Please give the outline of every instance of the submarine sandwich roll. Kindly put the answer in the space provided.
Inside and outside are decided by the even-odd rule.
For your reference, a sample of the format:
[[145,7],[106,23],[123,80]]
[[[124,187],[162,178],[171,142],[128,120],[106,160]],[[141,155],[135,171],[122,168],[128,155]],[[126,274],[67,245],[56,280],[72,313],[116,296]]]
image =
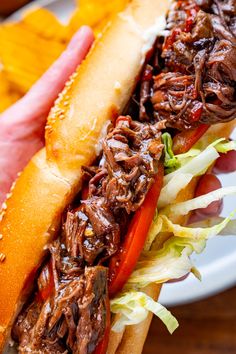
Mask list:
[[45,148],[36,154],[18,178],[2,210],[0,226],[0,351],[14,341],[19,353],[141,353],[152,315],[156,313],[172,333],[178,325],[176,320],[157,300],[161,284],[191,272],[200,277],[189,257],[194,252],[201,253],[208,238],[218,234],[229,224],[233,214],[205,228],[185,226],[189,213],[194,210],[204,208],[228,195],[236,193],[236,187],[226,187],[195,197],[195,189],[199,177],[207,172],[222,153],[235,149],[235,142],[228,139],[233,128],[236,115],[235,91],[236,69],[236,51],[235,4],[231,1],[190,0],[180,1],[134,0],[107,27],[95,44],[84,62],[72,76],[50,112],[45,130]]

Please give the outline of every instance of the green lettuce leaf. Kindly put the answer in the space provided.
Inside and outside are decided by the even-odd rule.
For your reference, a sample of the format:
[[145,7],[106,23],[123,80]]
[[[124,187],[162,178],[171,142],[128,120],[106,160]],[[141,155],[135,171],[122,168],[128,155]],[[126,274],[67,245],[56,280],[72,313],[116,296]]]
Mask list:
[[164,161],[165,173],[169,173],[175,170],[180,167],[180,163],[176,157],[175,156],[172,150],[172,145],[173,145],[171,136],[170,134],[166,132],[167,133],[162,134],[162,141],[164,145]]
[[228,187],[223,187],[208,193],[192,199],[186,201],[173,204],[166,207],[160,211],[160,213],[169,217],[184,215],[188,214],[191,211],[201,208],[205,208],[210,204],[215,201],[222,199],[223,197],[236,194],[236,186],[230,186]]
[[181,166],[173,171],[164,176],[164,185],[161,191],[158,203],[158,208],[160,209],[165,207],[173,203],[178,193],[187,186],[194,176],[198,176],[204,174],[209,167],[214,163],[219,156],[219,152],[221,153],[225,153],[236,148],[236,141],[226,141],[223,137],[215,141],[211,144],[203,151],[196,149],[192,149],[188,152],[180,155],[176,155],[175,157],[179,162]]
[[165,185],[172,179],[176,177],[179,173],[183,174],[187,173],[196,176],[204,174],[209,167],[219,156],[219,155],[215,147],[211,146],[201,152],[196,156],[194,157],[188,162],[175,171],[166,175],[164,178],[164,185]]
[[[214,226],[222,222],[225,218],[219,216],[217,217],[213,217],[197,222],[190,224],[189,227],[193,228],[202,227],[200,228],[205,227],[205,228]],[[236,235],[236,220],[234,219],[232,220],[230,220],[226,226],[220,231],[219,235],[224,236],[232,235]]]
[[172,314],[163,306],[159,303],[154,301],[151,297],[144,293],[139,291],[130,291],[125,293],[122,293],[117,297],[111,301],[111,309],[112,313],[118,313],[119,317],[112,326],[112,330],[116,332],[121,332],[126,325],[132,325],[137,324],[144,320],[147,316],[149,311],[159,317],[166,326],[169,332],[173,333],[178,326],[178,322]]
[[177,279],[192,271],[193,265],[190,256],[193,252],[201,253],[205,247],[206,243],[206,240],[202,239],[197,240],[189,238],[172,237],[164,243],[163,247],[159,250],[144,251],[139,260],[134,271],[131,275],[126,286],[126,290],[135,287],[140,288],[140,289],[152,283],[163,283],[172,279]]
[[211,144],[210,146],[214,146],[218,152],[222,153],[226,153],[233,150],[236,150],[236,142],[235,140],[229,141],[223,138],[220,138]]
[[226,138],[220,138],[208,145],[208,147],[202,150],[195,147],[191,148],[188,152],[181,154],[175,155],[176,158],[179,162],[181,166],[185,165],[188,162],[193,158],[197,156],[202,152],[210,147],[214,147],[218,153],[226,153],[232,150],[236,150],[236,141],[234,140],[230,141],[225,139]]
[[[175,224],[164,215],[159,215],[154,222],[149,232],[152,236],[150,237],[154,240],[156,232],[169,232],[175,235],[165,242],[162,249],[158,250],[144,251],[141,256],[134,271],[128,281],[128,286],[144,287],[151,283],[162,283],[172,279],[179,278],[183,276],[187,273],[193,270],[193,265],[190,259],[190,255],[194,252],[201,253],[205,247],[206,243],[206,240],[219,234],[227,225],[233,217],[235,213],[235,210],[226,218],[220,221],[220,223],[206,228],[196,227],[198,228],[186,227],[176,224]],[[195,275],[199,273],[194,272]]]
[[204,239],[206,240],[217,235],[221,233],[221,232],[227,225],[231,220],[235,214],[235,211],[232,211],[228,217],[224,218],[220,221],[220,223],[212,225],[213,226],[203,227],[191,227],[189,226],[187,227],[172,223],[170,219],[169,219],[164,215],[159,215],[159,219],[158,221],[162,223],[161,230],[163,232],[169,232],[173,233],[174,236],[191,238],[196,240],[199,239]]

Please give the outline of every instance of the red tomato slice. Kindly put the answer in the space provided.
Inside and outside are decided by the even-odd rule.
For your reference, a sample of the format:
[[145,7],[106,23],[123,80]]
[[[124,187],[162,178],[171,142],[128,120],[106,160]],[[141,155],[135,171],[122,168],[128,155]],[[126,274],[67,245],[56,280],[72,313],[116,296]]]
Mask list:
[[111,259],[109,265],[110,276],[109,277],[109,292],[110,296],[113,296],[122,289],[133,270],[138,260],[143,248],[148,232],[150,226],[154,216],[163,181],[164,170],[163,165],[159,164],[159,170],[154,183],[150,189],[142,205],[136,212],[129,226],[123,245],[121,245],[120,249]]
[[109,297],[107,297],[106,306],[106,325],[105,332],[103,337],[95,349],[94,354],[106,354],[108,346],[110,330],[110,306]]
[[210,126],[206,124],[202,124],[197,128],[193,130],[185,131],[179,133],[174,136],[173,141],[173,150],[174,154],[179,154],[187,152],[201,137],[207,130]]

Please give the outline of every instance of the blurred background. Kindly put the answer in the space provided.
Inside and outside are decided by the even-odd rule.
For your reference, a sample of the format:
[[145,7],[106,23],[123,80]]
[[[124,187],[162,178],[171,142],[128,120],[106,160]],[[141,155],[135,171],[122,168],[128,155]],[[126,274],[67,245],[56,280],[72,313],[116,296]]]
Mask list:
[[176,307],[170,307],[171,312],[175,315],[179,322],[180,326],[171,336],[157,319],[153,319],[143,353],[148,354],[236,354],[236,309],[235,305],[236,293],[236,287],[220,294],[201,301],[197,301],[193,303]]
[[24,5],[30,1],[28,0],[9,0],[7,1],[1,1],[0,4],[0,15],[2,16],[6,16],[12,13],[23,6]]
[[[83,24],[90,25],[98,36],[105,24],[119,11],[125,6],[127,0],[82,0],[78,2],[71,0],[36,0],[32,1],[22,0],[0,0],[0,113],[25,94],[34,83],[60,54],[66,46],[73,33]],[[164,287],[161,297],[161,302],[166,304],[179,321],[181,327],[171,336],[159,320],[155,318],[152,323],[144,350],[144,354],[236,354],[236,309],[235,305],[236,295],[236,248],[236,240],[231,239],[212,241],[205,253],[198,258],[197,265],[202,274],[202,284],[191,276],[181,283],[168,284]],[[226,203],[225,214],[232,210],[233,198]],[[236,181],[236,174],[227,177]]]

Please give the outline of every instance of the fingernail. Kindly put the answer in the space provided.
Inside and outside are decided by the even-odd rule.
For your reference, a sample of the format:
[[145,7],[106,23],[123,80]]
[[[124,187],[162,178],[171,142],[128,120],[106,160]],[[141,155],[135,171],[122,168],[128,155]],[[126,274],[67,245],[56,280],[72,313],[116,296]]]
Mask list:
[[89,27],[86,26],[82,26],[73,36],[67,47],[69,50],[73,50],[78,47],[78,44],[80,40],[87,36],[87,34],[91,31]]

